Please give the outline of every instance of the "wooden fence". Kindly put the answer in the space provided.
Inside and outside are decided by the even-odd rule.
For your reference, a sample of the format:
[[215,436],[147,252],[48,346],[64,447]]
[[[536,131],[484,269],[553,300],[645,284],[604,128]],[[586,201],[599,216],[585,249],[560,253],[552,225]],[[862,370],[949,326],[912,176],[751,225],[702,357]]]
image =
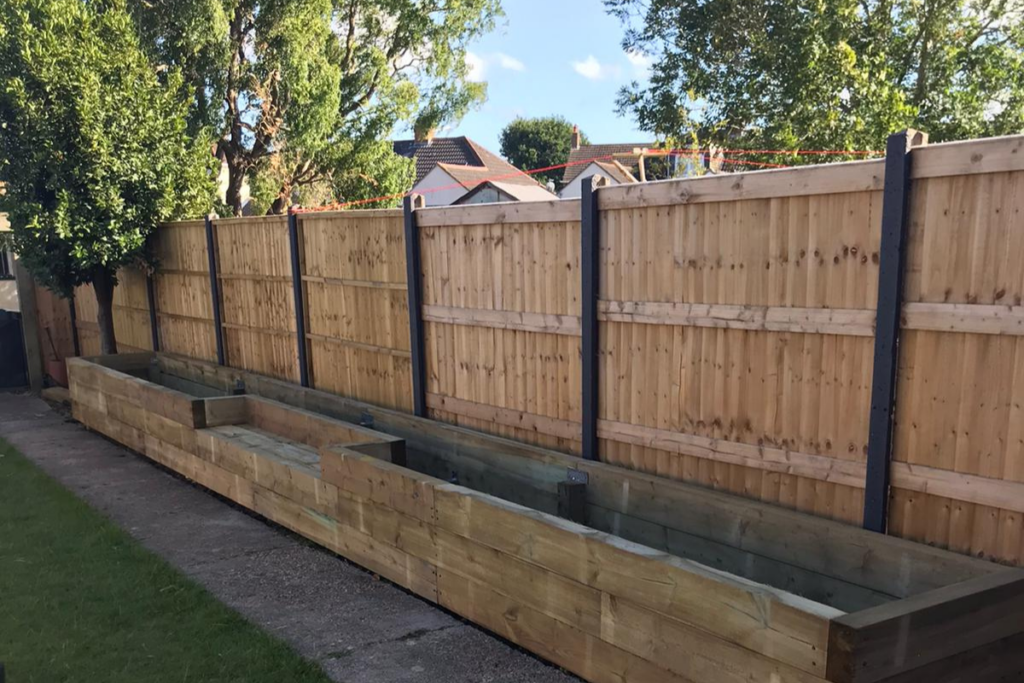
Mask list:
[[[215,220],[210,225],[218,287],[211,287],[205,222],[176,223],[158,230],[159,269],[153,287],[160,350],[216,361],[215,308],[221,309],[224,363],[296,382],[302,380],[296,323],[303,322],[308,382],[311,387],[410,412],[420,391],[430,417],[856,524],[866,519],[864,500],[877,490],[889,501],[887,532],[1012,564],[1024,560],[1024,306],[1024,136],[917,147],[901,159],[911,167],[904,181],[900,158],[604,188],[575,201],[417,209],[404,221],[419,241],[420,270],[409,290],[402,211],[306,212],[295,217],[301,318],[295,316],[295,283],[287,217]],[[115,316],[123,348],[151,348],[145,276],[121,278]],[[76,299],[83,353],[94,353],[94,312],[84,291]],[[412,317],[423,322],[423,359],[410,339],[409,300],[423,301]],[[903,286],[879,292],[880,272],[888,265],[903,274]],[[897,392],[891,446],[886,429],[887,391]],[[903,297],[897,324],[886,326],[878,313]],[[595,397],[580,391],[593,360]],[[588,257],[600,272],[596,289],[586,283]],[[894,385],[874,370],[896,360]],[[594,429],[597,451],[583,453],[588,429]],[[892,223],[909,195],[907,220]],[[583,344],[583,330],[596,328],[593,344]],[[581,223],[587,201],[595,210]]]

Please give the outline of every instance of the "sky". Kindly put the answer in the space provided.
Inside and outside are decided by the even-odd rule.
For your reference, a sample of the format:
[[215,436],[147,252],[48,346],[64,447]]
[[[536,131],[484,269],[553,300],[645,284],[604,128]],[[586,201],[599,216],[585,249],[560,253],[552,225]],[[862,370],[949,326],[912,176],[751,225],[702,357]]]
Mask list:
[[618,117],[615,112],[615,98],[620,87],[635,79],[643,80],[646,72],[644,59],[624,53],[621,42],[624,31],[618,20],[606,13],[601,0],[502,0],[505,14],[494,30],[471,45],[467,59],[473,79],[488,82],[488,99],[478,110],[470,113],[454,128],[438,132],[444,136],[466,135],[496,153],[500,153],[500,131],[517,116],[529,117],[560,115],[579,125],[593,143],[640,142],[653,137],[639,131],[630,117]]

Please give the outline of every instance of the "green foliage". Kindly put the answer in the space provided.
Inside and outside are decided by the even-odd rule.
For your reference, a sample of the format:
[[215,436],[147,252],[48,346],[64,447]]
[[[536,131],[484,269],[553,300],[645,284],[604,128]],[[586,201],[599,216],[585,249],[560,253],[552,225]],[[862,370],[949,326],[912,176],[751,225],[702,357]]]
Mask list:
[[619,93],[619,112],[632,114],[643,129],[676,139],[735,148],[882,150],[887,134],[910,126],[925,131],[936,141],[1015,133],[1024,131],[1024,0],[761,0],[739,3],[729,0],[605,0],[606,7],[628,27],[623,46],[654,58],[649,84],[633,83]]
[[[572,124],[560,115],[536,118],[516,118],[503,129],[500,140],[501,154],[515,166],[523,170],[528,170],[564,164],[568,160],[571,149]],[[540,182],[545,184],[550,180],[560,182],[563,175],[562,168],[549,172],[536,173],[534,177]],[[581,144],[589,144],[587,137],[581,132]]]
[[[387,193],[381,189],[409,190],[410,166],[380,144],[401,124],[434,127],[458,119],[485,97],[484,84],[466,82],[466,43],[490,29],[500,10],[499,0],[170,0],[133,3],[136,24],[146,47],[156,61],[181,69],[197,94],[191,110],[192,125],[217,122],[219,151],[230,171],[227,202],[240,212],[242,180],[250,180],[255,210],[280,212],[296,199],[315,197],[346,201]],[[209,33],[198,29],[209,24]]]
[[185,215],[200,216],[210,207],[213,188],[209,137],[194,137],[186,131],[188,93],[178,73],[170,71],[159,77],[140,48],[122,0],[84,3],[79,0],[0,0],[0,181],[7,185],[2,208],[9,213],[17,251],[36,280],[65,296],[78,285],[113,276],[118,269],[144,258],[146,239],[160,221]]

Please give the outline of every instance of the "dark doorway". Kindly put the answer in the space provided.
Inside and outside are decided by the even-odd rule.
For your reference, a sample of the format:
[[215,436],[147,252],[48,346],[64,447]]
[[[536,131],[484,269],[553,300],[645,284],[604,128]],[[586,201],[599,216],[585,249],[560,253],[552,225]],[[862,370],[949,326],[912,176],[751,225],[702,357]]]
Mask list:
[[28,385],[27,366],[23,340],[21,313],[0,310],[0,388],[9,388],[22,387]]

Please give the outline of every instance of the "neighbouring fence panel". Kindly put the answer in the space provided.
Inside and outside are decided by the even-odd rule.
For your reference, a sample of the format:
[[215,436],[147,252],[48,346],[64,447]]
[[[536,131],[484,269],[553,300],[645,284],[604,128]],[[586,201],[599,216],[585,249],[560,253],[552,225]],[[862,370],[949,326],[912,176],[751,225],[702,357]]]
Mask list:
[[[125,353],[152,350],[151,332],[149,314],[146,275],[143,271],[133,268],[122,268],[117,274],[118,283],[114,291],[112,307],[115,335],[119,352]],[[82,355],[99,355],[101,351],[98,322],[98,308],[92,284],[78,287],[75,292],[76,321]]]
[[48,359],[64,359],[75,355],[69,301],[55,294],[48,289],[37,284],[35,287],[38,316],[38,332],[44,357]]
[[739,179],[713,177],[599,192],[601,248],[599,434],[602,460],[755,498],[854,523],[862,516],[878,270],[883,168],[881,161],[789,171]]
[[580,295],[580,232],[579,201],[571,201],[417,210],[422,255],[427,381],[427,405],[433,418],[566,451],[579,452],[581,428]]
[[213,361],[217,359],[204,220],[175,222],[161,225],[154,236],[154,251],[158,264],[154,277],[154,286],[160,347],[162,351]]
[[214,230],[217,253],[217,272],[221,293],[221,308],[226,364],[236,367],[283,379],[298,382],[299,372],[297,355],[296,324],[287,219],[283,216],[215,220]]
[[1019,563],[1024,555],[1024,307],[1024,137],[933,146],[914,152],[906,296],[900,354],[890,521],[890,533],[988,558]]
[[299,215],[300,244],[303,250],[303,284],[306,307],[311,382],[315,388],[351,397],[381,406],[410,411],[412,403],[409,321],[406,266],[402,210],[316,213]]

